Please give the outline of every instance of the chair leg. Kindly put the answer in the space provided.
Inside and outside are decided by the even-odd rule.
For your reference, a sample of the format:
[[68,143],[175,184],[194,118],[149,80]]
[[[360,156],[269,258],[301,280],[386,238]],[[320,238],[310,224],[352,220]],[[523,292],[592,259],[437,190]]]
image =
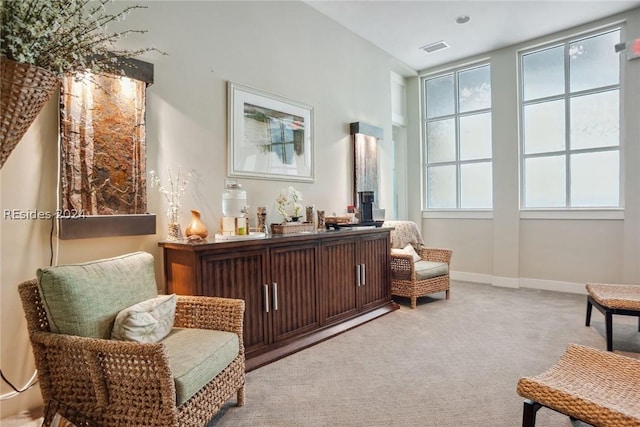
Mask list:
[[592,310],[593,305],[589,299],[587,299],[586,317],[585,326],[590,326],[590,325]]
[[237,406],[244,406],[245,402],[245,386],[243,385],[237,392]]
[[605,315],[606,338],[607,346],[607,351],[611,351],[613,350],[612,327],[612,313],[610,310],[606,310]]
[[448,301],[450,298],[450,289],[447,289],[445,292],[445,297]]
[[528,399],[524,400],[523,414],[522,427],[535,427],[536,420],[536,416],[537,412],[542,406],[541,404]]
[[411,308],[414,309],[417,307],[417,297],[413,296],[411,298]]

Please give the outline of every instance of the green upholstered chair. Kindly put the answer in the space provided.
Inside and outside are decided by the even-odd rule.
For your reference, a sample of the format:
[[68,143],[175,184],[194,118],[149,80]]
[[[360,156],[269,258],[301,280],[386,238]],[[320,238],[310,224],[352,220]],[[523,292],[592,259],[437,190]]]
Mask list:
[[238,406],[244,405],[245,364],[243,332],[244,301],[224,298],[185,296],[158,296],[154,273],[154,259],[149,253],[139,252],[87,263],[52,267],[38,270],[38,279],[20,284],[19,290],[26,317],[42,395],[45,402],[56,401],[82,414],[100,426],[204,426],[218,411],[223,404],[236,394]]
[[383,227],[393,227],[391,234],[391,294],[410,298],[411,308],[416,308],[417,298],[439,292],[444,292],[447,300],[450,296],[450,281],[449,270],[452,251],[448,249],[432,248],[426,246],[416,224],[411,221],[385,221]]

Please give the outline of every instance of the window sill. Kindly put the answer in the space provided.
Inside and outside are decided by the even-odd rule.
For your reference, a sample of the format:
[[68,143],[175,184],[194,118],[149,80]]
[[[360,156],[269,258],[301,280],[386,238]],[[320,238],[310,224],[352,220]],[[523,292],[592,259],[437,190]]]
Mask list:
[[573,220],[624,220],[624,209],[573,209],[557,210],[529,209],[520,211],[520,219],[550,219]]
[[422,218],[425,219],[493,219],[493,210],[428,210],[426,211],[422,211]]
[[[524,219],[581,220],[624,220],[624,209],[568,209],[562,210],[546,209],[528,209],[520,211],[519,218]],[[494,215],[492,210],[428,210],[422,212],[422,219],[493,219]]]

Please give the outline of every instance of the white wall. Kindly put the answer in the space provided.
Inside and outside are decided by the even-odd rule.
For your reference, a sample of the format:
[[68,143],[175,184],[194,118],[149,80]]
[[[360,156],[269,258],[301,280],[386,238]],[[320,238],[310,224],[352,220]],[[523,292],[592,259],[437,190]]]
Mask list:
[[[352,172],[350,122],[363,121],[384,129],[385,137],[379,144],[379,205],[392,209],[394,197],[392,187],[393,155],[389,72],[405,72],[406,68],[384,53],[301,2],[204,2],[164,1],[146,3],[147,9],[134,11],[123,24],[128,27],[150,30],[145,36],[130,36],[121,47],[155,46],[170,55],[147,54],[144,59],[155,64],[155,82],[147,91],[147,142],[148,170],[155,169],[165,180],[167,168],[194,168],[198,173],[183,199],[183,227],[187,222],[189,208],[199,208],[209,229],[214,230],[221,215],[220,203],[226,169],[227,106],[226,83],[232,81],[314,106],[314,140],[316,148],[316,179],[314,183],[293,183],[302,192],[305,202],[327,211],[341,213],[351,201]],[[1,367],[6,376],[19,386],[33,373],[34,366],[17,289],[19,282],[35,277],[36,268],[49,265],[49,223],[44,221],[11,221],[3,219],[1,225]],[[0,171],[2,194],[0,209],[35,209],[54,212],[56,205],[57,99],[52,99]],[[149,251],[156,256],[157,274],[162,287],[162,263],[157,245],[166,235],[165,206],[157,191],[149,189],[149,211],[158,214],[158,233],[154,236],[101,238],[59,242],[59,263],[79,262],[139,250]],[[277,181],[241,179],[252,207],[272,204],[280,189],[292,183]],[[18,397],[2,402],[0,418],[42,404],[38,387]],[[0,393],[9,393],[9,388],[2,383]],[[110,7],[123,7],[125,2],[115,2]]]
[[[640,60],[623,61],[622,79],[623,83],[621,132],[623,148],[624,194],[624,219],[541,219],[521,218],[519,210],[519,174],[517,76],[517,51],[525,47],[572,35],[611,23],[624,21],[623,41],[640,36],[640,9],[636,8],[625,13],[593,23],[518,45],[470,58],[438,68],[444,69],[489,57],[492,65],[492,94],[494,177],[494,206],[492,219],[442,219],[424,215],[422,226],[428,244],[453,248],[452,268],[454,277],[512,287],[530,287],[584,293],[584,282],[617,282],[640,283],[640,167],[640,122],[638,118],[640,114]],[[412,143],[419,143],[419,121],[411,121]],[[421,168],[415,160],[410,167],[413,172]],[[438,70],[422,70],[423,75]],[[413,179],[418,180],[419,175],[415,174]],[[421,116],[414,112],[414,118]]]

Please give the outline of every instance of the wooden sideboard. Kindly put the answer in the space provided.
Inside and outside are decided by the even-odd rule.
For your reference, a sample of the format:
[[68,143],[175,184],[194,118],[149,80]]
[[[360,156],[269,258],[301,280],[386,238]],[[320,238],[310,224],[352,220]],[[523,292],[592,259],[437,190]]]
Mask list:
[[160,242],[164,255],[164,267],[167,289],[169,293],[237,298],[245,300],[244,339],[248,370],[261,366],[399,308],[391,299],[390,286],[390,230],[383,228],[374,229],[329,231],[306,234],[281,235],[259,239],[220,242],[192,243]]

